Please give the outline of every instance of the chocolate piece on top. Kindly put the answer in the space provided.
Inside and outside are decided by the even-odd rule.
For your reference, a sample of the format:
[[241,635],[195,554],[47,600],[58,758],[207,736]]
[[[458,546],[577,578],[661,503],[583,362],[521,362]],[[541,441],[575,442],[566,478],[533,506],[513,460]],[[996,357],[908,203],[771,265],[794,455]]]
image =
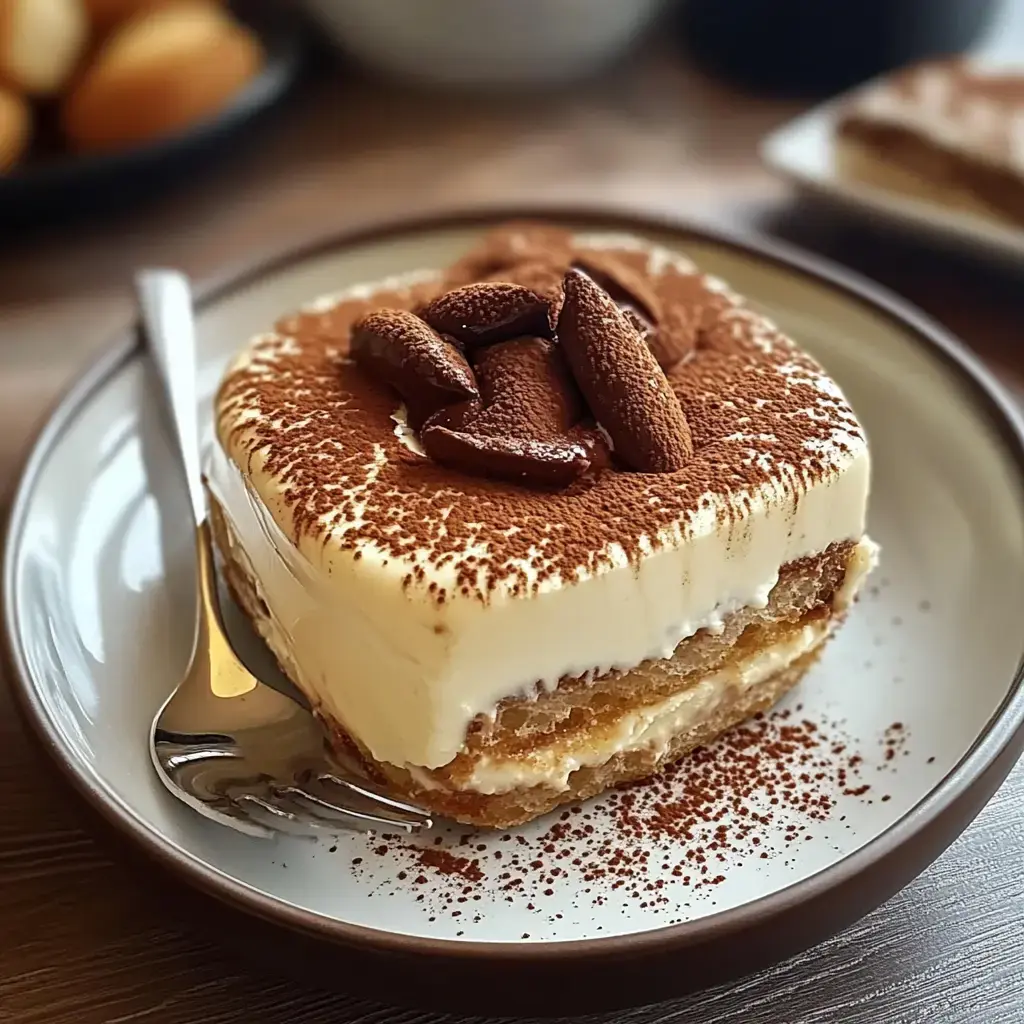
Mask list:
[[697,342],[705,293],[701,276],[694,273],[685,274],[669,266],[656,275],[630,264],[621,252],[608,252],[598,249],[583,249],[575,259],[572,266],[582,270],[613,298],[647,342],[660,366],[667,372],[692,352]]
[[422,314],[425,321],[441,333],[448,334],[469,346],[486,344],[526,335],[548,336],[552,333],[549,306],[546,298],[529,288],[506,282],[480,282],[451,290],[427,305]]
[[497,273],[525,263],[541,262],[562,264],[562,271],[569,263],[572,246],[572,234],[563,228],[548,224],[529,221],[513,221],[502,225],[486,233],[473,249],[449,268],[444,277],[449,288],[490,278]]
[[534,337],[524,337],[484,348],[476,356],[474,362],[483,409],[474,422],[473,432],[497,436],[504,435],[545,440],[561,436],[581,418],[583,411],[582,397],[558,347],[550,340]]
[[568,363],[596,419],[611,438],[617,456],[630,467],[641,472],[670,472],[682,468],[694,454],[690,429],[678,399],[653,354],[612,298],[583,272],[570,269],[564,280],[565,297],[558,325],[558,338]]
[[632,311],[642,320],[651,325],[659,324],[662,315],[661,304],[646,275],[636,271],[611,253],[600,250],[584,249],[574,258],[572,266],[583,271],[597,283],[619,306],[623,311]]
[[442,426],[430,425],[421,430],[420,441],[427,455],[441,464],[466,473],[524,484],[558,487],[567,486],[584,474],[591,465],[586,449],[581,445],[563,441],[539,441],[527,439],[495,436],[483,436],[449,429]]
[[444,427],[450,430],[475,432],[475,423],[482,411],[482,405],[479,399],[470,399],[438,409],[423,420],[422,429],[434,426]]
[[527,288],[543,298],[548,306],[549,334],[553,334],[562,302],[562,280],[568,264],[564,261],[538,261],[526,262],[496,271],[487,278],[487,282],[507,282]]
[[650,340],[650,345],[661,366],[667,370],[689,355],[699,343],[703,333],[714,326],[722,312],[731,305],[727,296],[711,287],[706,276],[695,272],[684,272],[669,266],[660,276],[657,283],[657,290],[662,303],[663,317],[656,333]]
[[573,426],[566,434],[566,438],[570,443],[579,444],[586,450],[592,470],[599,470],[612,469],[615,465],[613,453],[606,438],[598,428],[595,422],[588,419]]
[[461,351],[451,340],[441,336],[412,313],[401,310],[383,309],[362,317],[353,325],[350,351],[355,362],[375,377],[391,385],[407,403],[413,420],[420,421],[438,408],[456,402],[477,397],[479,393],[473,372]]

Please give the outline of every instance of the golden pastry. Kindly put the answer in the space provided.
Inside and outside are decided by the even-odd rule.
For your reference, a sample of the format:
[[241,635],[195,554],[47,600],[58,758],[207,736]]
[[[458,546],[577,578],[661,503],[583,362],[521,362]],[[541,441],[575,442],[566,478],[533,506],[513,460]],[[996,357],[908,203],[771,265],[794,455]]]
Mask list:
[[31,114],[29,106],[21,96],[0,86],[0,173],[5,173],[16,165],[27,147],[31,132]]
[[144,11],[167,6],[177,0],[84,0],[84,6],[91,22],[98,29],[103,31],[113,27]]
[[61,118],[67,138],[75,149],[86,151],[112,150],[147,141],[179,131],[216,113],[258,72],[262,61],[262,49],[253,34],[227,17],[215,3],[179,0],[133,17],[110,36],[65,100]]
[[0,77],[17,90],[30,95],[51,95],[60,90],[74,71],[87,43],[88,27],[86,16],[80,0],[0,0]]

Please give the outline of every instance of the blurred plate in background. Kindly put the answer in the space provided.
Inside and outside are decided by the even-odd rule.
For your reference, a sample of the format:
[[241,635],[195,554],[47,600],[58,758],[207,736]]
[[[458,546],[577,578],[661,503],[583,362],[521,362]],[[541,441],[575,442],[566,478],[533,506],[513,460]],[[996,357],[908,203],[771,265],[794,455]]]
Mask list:
[[[1017,264],[1024,258],[1024,229],[1002,221],[849,180],[838,174],[834,150],[835,127],[844,95],[817,107],[780,128],[762,142],[761,157],[770,168],[806,191],[885,228],[894,227],[956,249]],[[984,39],[971,52],[985,60],[1024,71],[1024,4],[1012,2],[1005,5]]]

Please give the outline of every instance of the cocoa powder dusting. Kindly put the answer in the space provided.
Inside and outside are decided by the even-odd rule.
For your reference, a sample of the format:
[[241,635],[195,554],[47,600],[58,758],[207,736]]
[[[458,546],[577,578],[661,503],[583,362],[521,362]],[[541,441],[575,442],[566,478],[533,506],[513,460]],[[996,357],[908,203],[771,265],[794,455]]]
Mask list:
[[630,467],[648,473],[668,473],[682,469],[693,456],[691,432],[678,398],[642,335],[618,307],[614,299],[581,271],[571,270],[565,276],[563,305],[558,323],[559,343],[595,418],[608,432],[616,450]]
[[415,898],[431,916],[479,922],[494,899],[558,921],[568,896],[575,911],[615,904],[666,915],[677,914],[694,899],[714,899],[714,890],[738,870],[758,870],[757,865],[781,858],[786,864],[798,845],[814,841],[828,843],[836,829],[849,829],[845,813],[853,803],[871,803],[872,786],[862,781],[862,773],[874,762],[858,753],[838,722],[823,726],[803,717],[799,706],[758,715],[727,733],[712,746],[695,751],[653,779],[613,790],[589,802],[555,812],[530,827],[504,833],[479,831],[455,824],[440,834],[417,837],[386,835],[370,842],[376,859],[352,858],[350,868],[359,877],[385,876],[373,893],[383,895],[411,881],[417,886]]
[[886,729],[882,742],[884,760],[888,765],[899,757],[908,755],[907,742],[909,738],[909,732],[903,722],[895,722]]
[[454,875],[473,883],[483,881],[484,874],[476,860],[453,854],[446,850],[428,847],[424,849],[415,849],[416,860],[420,866],[433,869],[440,875],[450,876]]
[[[692,270],[672,254],[611,246],[608,251],[624,264],[647,273],[663,308],[673,309],[683,348],[697,346],[665,375],[690,427],[694,453],[681,469],[660,473],[604,471],[587,474],[560,491],[542,493],[521,484],[475,477],[444,467],[410,449],[395,431],[396,397],[357,369],[347,357],[351,322],[371,308],[417,309],[444,288],[435,278],[389,287],[278,321],[278,331],[256,339],[222,384],[217,400],[219,438],[234,461],[273,493],[272,510],[286,533],[345,551],[376,549],[382,559],[404,561],[408,585],[439,604],[454,600],[488,601],[497,589],[521,595],[556,580],[569,581],[616,564],[615,551],[638,563],[667,536],[686,535],[693,518],[710,505],[722,521],[741,520],[749,494],[767,485],[798,499],[808,484],[830,473],[862,436],[854,415],[818,364],[724,286]],[[565,231],[526,225],[492,232],[493,247],[468,254],[465,262],[492,274],[565,246]],[[434,586],[425,569],[449,571],[458,576],[457,584]]]
[[488,347],[478,356],[474,365],[480,385],[483,408],[473,421],[474,432],[546,440],[564,435],[581,417],[583,410],[582,400],[558,350],[550,340],[533,337],[524,337]]

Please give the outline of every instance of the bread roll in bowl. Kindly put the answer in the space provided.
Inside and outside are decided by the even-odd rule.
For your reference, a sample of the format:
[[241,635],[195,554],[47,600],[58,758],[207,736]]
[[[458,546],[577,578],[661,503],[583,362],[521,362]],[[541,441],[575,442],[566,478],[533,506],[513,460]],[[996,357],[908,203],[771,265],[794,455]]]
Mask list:
[[88,22],[80,0],[0,0],[0,78],[17,90],[30,95],[45,96],[58,92],[71,76],[87,44]]
[[0,86],[0,173],[5,173],[16,165],[27,147],[31,133],[31,113],[28,103],[18,94]]
[[138,13],[175,3],[177,0],[83,0],[88,17],[95,28],[102,32],[127,20]]
[[174,133],[215,114],[259,71],[263,58],[261,47],[252,33],[229,18],[218,5],[200,0],[179,0],[136,15],[113,32],[66,98],[62,110],[62,125],[68,141],[77,151],[108,151],[142,143]]

